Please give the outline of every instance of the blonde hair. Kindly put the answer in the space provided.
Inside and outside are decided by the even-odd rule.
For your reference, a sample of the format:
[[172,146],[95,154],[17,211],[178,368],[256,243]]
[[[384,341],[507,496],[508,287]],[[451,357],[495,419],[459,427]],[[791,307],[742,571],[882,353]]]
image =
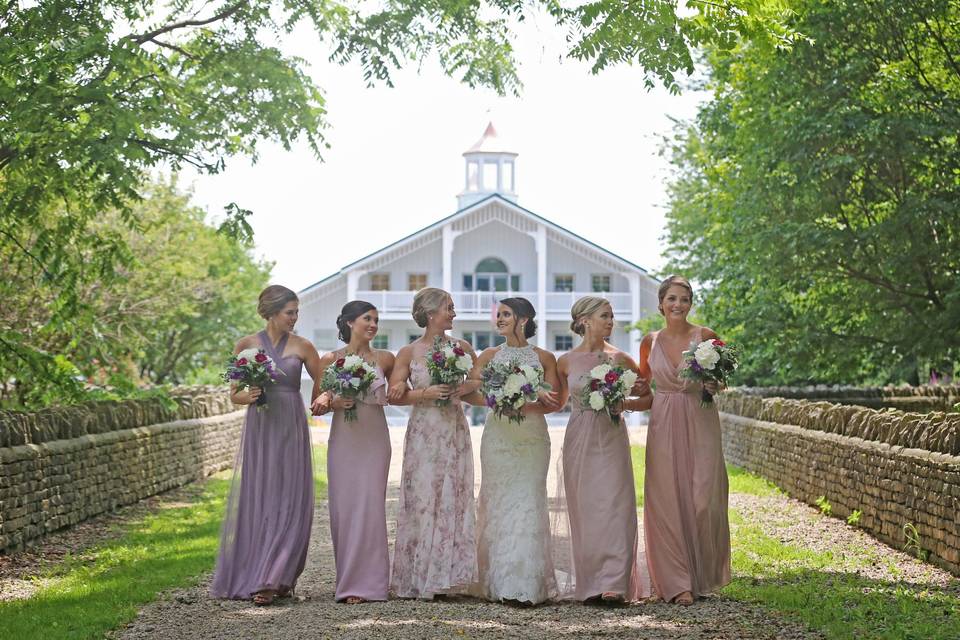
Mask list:
[[267,320],[281,311],[290,302],[299,301],[297,294],[290,289],[281,285],[270,285],[259,294],[257,311],[261,317]]
[[610,305],[609,301],[605,298],[594,296],[586,296],[577,300],[571,308],[571,313],[572,321],[569,328],[576,334],[582,336],[585,334],[585,330],[582,319],[583,317],[592,315],[605,305]]
[[418,326],[422,328],[427,327],[429,316],[439,310],[451,297],[449,293],[444,290],[437,288],[428,287],[418,290],[414,297],[412,308],[412,316]]
[[663,315],[662,302],[671,286],[678,286],[686,289],[690,296],[692,303],[693,297],[693,289],[689,282],[685,277],[677,275],[671,275],[660,283],[658,290],[658,309]]

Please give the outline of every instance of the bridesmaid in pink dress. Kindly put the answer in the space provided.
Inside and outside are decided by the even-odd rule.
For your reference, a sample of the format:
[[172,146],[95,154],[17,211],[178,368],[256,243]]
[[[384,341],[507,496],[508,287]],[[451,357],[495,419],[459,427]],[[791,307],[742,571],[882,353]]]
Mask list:
[[[730,581],[730,541],[728,519],[728,483],[722,449],[719,415],[715,405],[700,407],[701,384],[678,378],[682,352],[692,343],[717,338],[712,330],[689,323],[687,319],[692,303],[693,291],[687,279],[671,275],[659,288],[660,311],[666,317],[666,328],[643,338],[640,354],[640,374],[655,381],[656,387],[647,435],[644,495],[644,526],[647,562],[655,591],[661,599],[690,605],[696,597],[720,588]],[[720,390],[714,382],[702,385],[713,394]]]
[[[425,328],[424,335],[398,352],[390,381],[389,397],[392,404],[413,405],[406,431],[391,585],[397,597],[431,599],[435,596],[464,593],[478,577],[475,534],[474,471],[470,431],[462,407],[461,397],[475,390],[479,384],[469,381],[455,388],[445,385],[432,385],[425,359],[437,336],[445,337],[456,314],[450,294],[440,289],[425,288],[415,295],[412,314],[419,327]],[[472,347],[462,340],[453,340],[474,359]],[[437,406],[435,400],[450,399],[446,406]]]
[[[374,305],[364,301],[353,301],[345,305],[337,321],[340,339],[347,347],[325,355],[320,363],[323,369],[346,354],[358,355],[374,368],[377,377],[364,396],[356,401],[327,392],[319,396],[313,405],[315,414],[324,414],[332,408],[334,412],[328,444],[327,467],[330,524],[336,567],[336,601],[351,604],[388,600],[389,560],[385,509],[386,489],[391,453],[390,441],[383,407],[386,403],[386,380],[393,368],[394,356],[390,352],[372,348],[371,341],[378,332],[378,313]],[[345,421],[345,410],[355,405],[357,412],[357,420]]]
[[[607,415],[582,404],[581,394],[590,370],[605,362],[637,371],[637,366],[629,356],[606,342],[614,327],[614,312],[606,299],[591,296],[579,299],[571,310],[571,330],[584,337],[580,345],[559,358],[560,402],[565,403],[569,394],[572,410],[565,432],[562,453],[563,486],[568,512],[572,553],[572,575],[562,588],[580,601],[600,601],[613,604],[637,600],[645,596],[643,568],[638,561],[638,539],[637,510],[629,440],[622,416],[614,424]],[[623,410],[646,410],[651,400],[648,391],[643,397],[629,398],[624,404]]]

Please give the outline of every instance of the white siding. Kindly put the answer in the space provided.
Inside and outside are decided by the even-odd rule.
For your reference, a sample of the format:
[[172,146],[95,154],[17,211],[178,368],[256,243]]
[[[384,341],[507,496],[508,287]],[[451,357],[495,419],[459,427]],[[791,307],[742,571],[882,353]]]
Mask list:
[[609,267],[592,261],[563,247],[552,241],[548,241],[547,258],[548,262],[547,275],[547,291],[554,291],[554,275],[574,274],[574,290],[578,292],[590,292],[592,288],[591,276],[595,274],[607,274],[611,276],[611,292],[629,292],[629,286],[627,279],[618,272],[611,271]]
[[521,274],[520,291],[535,291],[537,280],[536,268],[537,260],[534,238],[499,221],[491,221],[484,225],[462,234],[455,239],[452,263],[452,287],[456,290],[462,289],[464,274],[473,274],[479,261],[488,258],[497,258],[503,261],[511,274]]
[[428,273],[428,286],[437,287],[442,287],[442,248],[440,242],[433,242],[412,253],[405,255],[362,276],[359,281],[358,290],[367,290],[371,288],[371,273],[390,273],[390,289],[396,291],[403,291],[408,289],[408,273]]

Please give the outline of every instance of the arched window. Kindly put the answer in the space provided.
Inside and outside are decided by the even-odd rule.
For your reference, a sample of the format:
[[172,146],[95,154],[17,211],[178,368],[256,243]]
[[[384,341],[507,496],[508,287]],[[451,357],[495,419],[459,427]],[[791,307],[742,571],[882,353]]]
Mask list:
[[476,267],[475,271],[478,273],[507,273],[508,269],[505,263],[500,259],[490,257],[492,258],[486,258],[480,261]]
[[473,274],[464,274],[463,281],[465,290],[505,292],[509,291],[516,292],[520,290],[520,274],[510,274],[507,265],[500,258],[489,257],[479,261]]

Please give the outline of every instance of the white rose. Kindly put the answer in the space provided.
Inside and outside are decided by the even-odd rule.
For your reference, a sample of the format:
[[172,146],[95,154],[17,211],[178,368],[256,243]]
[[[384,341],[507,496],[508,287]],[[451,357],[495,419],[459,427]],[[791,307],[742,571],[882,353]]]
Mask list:
[[713,345],[708,341],[704,341],[697,346],[694,355],[698,363],[704,368],[709,370],[715,366],[719,359],[719,354]]
[[519,393],[521,388],[525,382],[522,376],[516,373],[509,375],[503,386],[503,391],[506,396],[512,396]]
[[459,369],[464,371],[468,371],[472,368],[473,362],[469,354],[466,354],[457,358],[456,365]]
[[363,363],[362,358],[357,355],[353,354],[345,356],[344,361],[344,368],[348,369],[352,369],[357,366]]
[[590,376],[594,379],[603,380],[605,376],[612,368],[609,364],[606,363],[595,366],[590,372]]
[[630,370],[626,370],[621,377],[622,383],[623,381],[624,388],[628,390],[632,388],[638,377],[636,373]]
[[350,380],[350,385],[356,388],[360,386],[361,380],[359,377],[351,377]]
[[254,361],[254,357],[256,356],[260,349],[254,348],[245,349],[238,353],[237,359],[245,358],[249,361]]
[[590,392],[589,401],[590,407],[598,412],[604,408],[604,398],[598,391]]
[[456,357],[452,346],[447,346],[441,349],[441,351],[446,359],[450,359]]

